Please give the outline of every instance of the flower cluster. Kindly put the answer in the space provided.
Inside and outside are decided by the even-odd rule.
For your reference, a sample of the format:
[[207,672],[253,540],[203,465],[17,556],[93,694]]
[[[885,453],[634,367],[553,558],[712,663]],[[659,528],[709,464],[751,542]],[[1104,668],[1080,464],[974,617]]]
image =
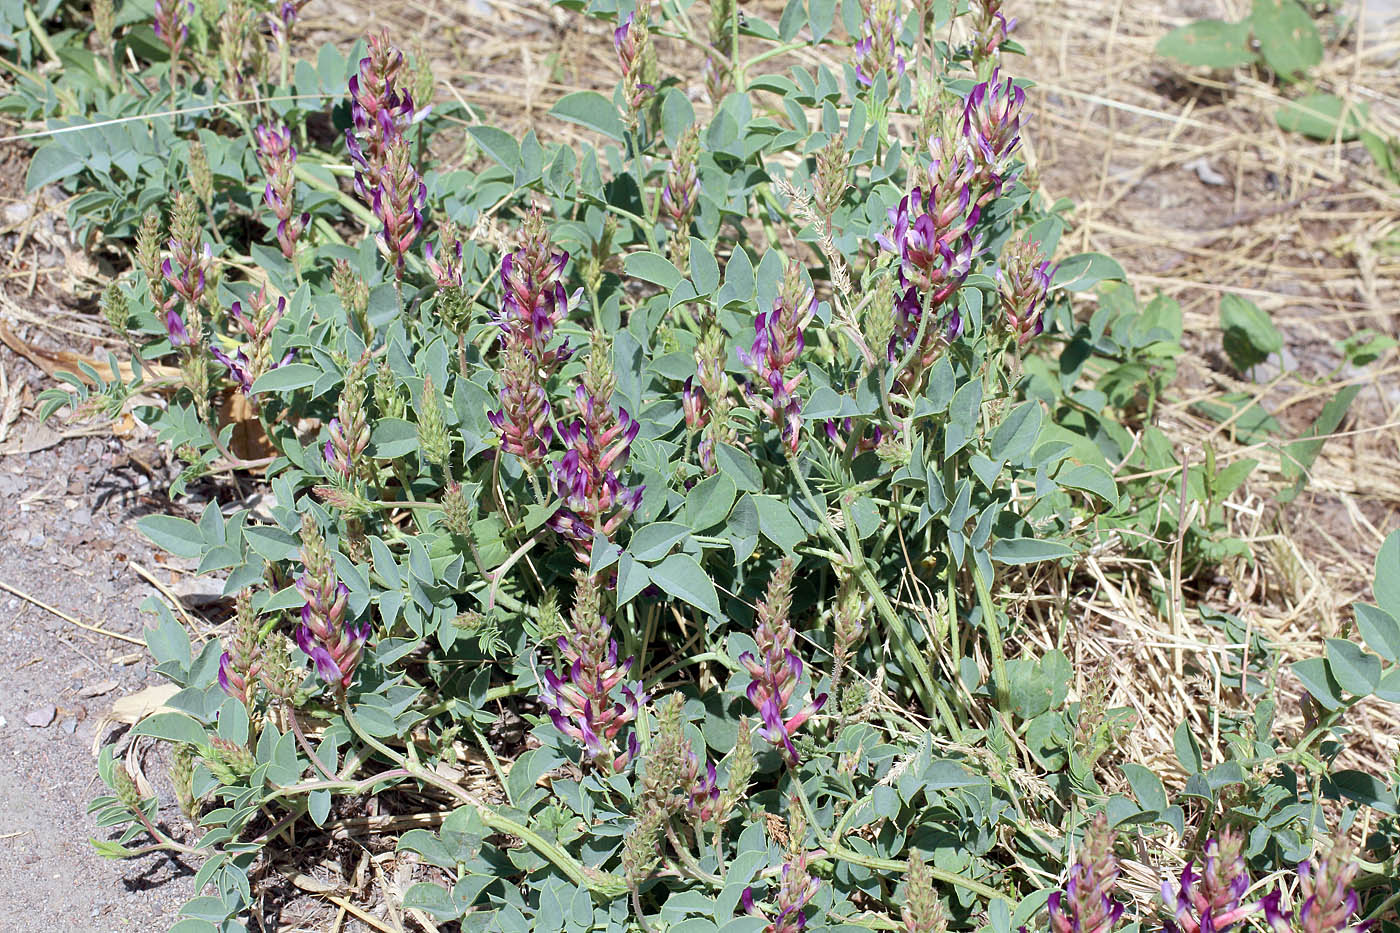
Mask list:
[[197,14],[193,0],[156,0],[154,10],[154,34],[168,47],[172,66],[177,62],[188,38],[189,22]]
[[872,86],[880,75],[885,75],[890,80],[904,75],[906,67],[904,58],[897,48],[897,41],[902,29],[902,18],[898,15],[895,0],[862,0],[861,4],[864,15],[860,37],[854,46],[857,57],[855,68],[858,81],[865,86]]
[[460,287],[463,282],[463,242],[460,231],[454,222],[448,221],[439,226],[440,249],[435,249],[431,240],[425,241],[424,247],[425,261],[439,288]]
[[668,815],[683,811],[696,823],[704,824],[714,820],[719,813],[720,793],[715,765],[707,759],[703,768],[690,740],[685,736],[682,719],[684,698],[676,692],[657,705],[655,737],[646,755],[646,769],[642,785],[642,798]]
[[995,274],[1004,324],[1008,331],[1015,336],[1019,345],[1024,345],[1044,331],[1042,304],[1050,288],[1053,270],[1050,262],[1043,257],[1040,243],[1026,235],[1004,246],[999,267]]
[[793,577],[797,563],[791,558],[784,558],[775,569],[764,599],[757,607],[758,625],[754,638],[759,653],[744,652],[737,660],[751,678],[746,695],[758,710],[762,723],[759,733],[772,744],[781,748],[788,764],[796,764],[797,754],[791,736],[826,703],[827,694],[818,695],[795,713],[789,715],[788,708],[803,671],[803,663],[795,650],[795,633],[789,621]]
[[1008,19],[1002,10],[1003,0],[973,0],[970,6],[974,18],[973,33],[975,38],[972,53],[974,66],[980,67],[982,62],[995,59],[1002,44],[1007,41],[1010,32],[1016,27],[1018,21],[1015,17]]
[[252,397],[254,384],[259,377],[292,361],[296,351],[289,351],[278,361],[272,360],[271,335],[285,312],[286,300],[280,296],[275,303],[269,301],[265,288],[253,296],[251,313],[245,310],[242,301],[235,301],[230,308],[230,316],[245,341],[230,354],[215,346],[211,347],[210,353],[228,369],[230,377],[236,382],[245,396]]
[[1370,925],[1364,922],[1352,922],[1351,918],[1357,913],[1359,905],[1358,895],[1352,886],[1359,867],[1346,844],[1338,843],[1318,861],[1309,860],[1298,866],[1299,893],[1302,899],[1301,904],[1287,921],[1276,910],[1269,918],[1274,928],[1282,933],[1291,927],[1301,933],[1362,933]]
[[1002,82],[999,69],[994,71],[990,79],[975,86],[969,94],[964,107],[963,134],[972,151],[976,167],[974,185],[980,189],[979,205],[1000,194],[1017,175],[1011,163],[1020,143],[1020,116],[1025,100],[1024,90],[1016,86],[1010,76]]
[[220,688],[230,696],[240,700],[246,706],[251,704],[261,666],[260,638],[258,615],[252,608],[251,591],[246,590],[239,593],[235,600],[235,613],[230,647],[221,654],[217,679]]
[[819,882],[808,871],[804,838],[806,831],[805,819],[800,816],[797,802],[790,799],[789,810],[794,815],[790,818],[788,854],[782,866],[772,913],[761,909],[754,901],[752,888],[745,888],[740,897],[741,904],[746,913],[767,920],[766,933],[799,933],[807,926],[804,909],[819,888]]
[[714,453],[716,444],[732,442],[734,433],[729,421],[729,414],[734,403],[730,396],[731,379],[725,368],[727,353],[726,336],[722,328],[712,326],[705,329],[695,350],[697,374],[685,380],[682,390],[682,404],[688,431],[702,434],[697,451],[702,467],[712,474],[716,468]]
[[595,533],[611,539],[620,526],[641,504],[643,486],[627,487],[620,482],[619,473],[625,463],[641,425],[620,408],[615,412],[585,385],[578,385],[574,397],[577,416],[569,425],[559,427],[559,438],[568,451],[552,465],[551,475],[554,489],[564,504],[550,520],[550,527],[568,540],[577,558],[585,564],[589,562]]
[[332,558],[313,518],[307,513],[303,518],[301,537],[301,560],[305,571],[294,582],[304,602],[301,612],[301,624],[297,631],[297,645],[314,663],[320,677],[337,692],[345,691],[351,684],[369,634],[369,622],[356,625],[345,620],[348,588],[338,579]]
[[405,134],[406,128],[423,115],[414,111],[410,93],[395,86],[404,58],[382,33],[368,37],[369,53],[360,63],[358,73],[349,79],[353,128],[346,131],[347,148],[356,168],[355,190],[370,206],[382,225],[377,241],[382,254],[394,263],[397,277],[402,279],[407,252],[423,227],[427,192],[414,164],[413,148]]
[[[621,729],[635,718],[644,695],[640,684],[628,685],[623,683],[633,663],[632,657],[619,662],[616,640],[610,637],[610,628],[601,610],[601,596],[597,582],[583,571],[578,571],[574,606],[568,631],[558,638],[558,647],[567,663],[563,679],[552,671],[545,671],[541,697],[556,728],[565,735],[582,744],[589,759],[603,771],[613,773],[621,772],[638,752],[637,736],[630,733],[625,749],[619,754],[614,744]],[[621,701],[614,699],[614,690],[620,692]]]
[[789,451],[795,453],[800,440],[801,404],[796,391],[804,376],[801,371],[791,378],[785,378],[785,371],[793,363],[804,348],[803,331],[814,317],[817,304],[814,290],[803,280],[801,266],[788,261],[782,288],[770,312],[758,314],[755,323],[755,336],[750,348],[738,348],[737,356],[755,375],[754,385],[749,386],[749,395],[769,421],[780,428]]
[[524,220],[519,248],[503,257],[500,273],[504,294],[501,308],[495,319],[501,329],[500,343],[501,407],[487,416],[500,435],[502,449],[524,459],[529,470],[536,470],[545,460],[553,438],[547,389],[549,381],[571,354],[566,340],[559,346],[550,347],[556,326],[567,315],[569,302],[560,277],[569,257],[568,253],[553,249],[541,212],[533,209]]
[[330,476],[335,480],[348,483],[363,475],[364,471],[361,457],[369,441],[370,429],[365,408],[368,368],[371,356],[366,352],[350,369],[345,376],[344,387],[337,404],[337,413],[328,426],[328,438],[323,449],[323,456]]
[[944,933],[948,927],[945,908],[934,890],[932,874],[919,852],[915,849],[909,857],[905,891],[905,904],[901,911],[904,933]]
[[1075,863],[1071,866],[1065,890],[1051,895],[1048,905],[1052,933],[1109,933],[1121,918],[1124,908],[1113,896],[1120,872],[1119,863],[1113,851],[1115,837],[1103,813],[1099,813],[1086,829],[1082,845]]
[[295,187],[294,169],[298,150],[292,145],[290,130],[285,126],[269,126],[261,124],[255,126],[256,156],[267,178],[263,200],[277,218],[276,237],[285,258],[291,260],[294,255],[296,241],[310,221],[310,215],[304,212],[296,216],[294,203]]
[[[211,248],[202,235],[202,227],[197,218],[194,199],[184,192],[179,192],[172,211],[171,234],[168,243],[170,256],[161,263],[161,275],[174,292],[162,302],[167,332],[173,346],[203,343],[201,329],[193,326],[198,320],[200,302],[204,299],[207,278],[213,261]],[[185,312],[191,316],[190,327],[178,311],[180,300],[184,302]]]
[[1245,837],[1238,831],[1226,829],[1206,844],[1204,867],[1197,873],[1194,862],[1187,862],[1174,892],[1170,880],[1162,882],[1162,897],[1175,916],[1165,924],[1167,933],[1225,933],[1248,917],[1263,910],[1271,925],[1281,921],[1278,891],[1272,892],[1257,901],[1245,902],[1244,898],[1250,886],[1250,877],[1242,854]]

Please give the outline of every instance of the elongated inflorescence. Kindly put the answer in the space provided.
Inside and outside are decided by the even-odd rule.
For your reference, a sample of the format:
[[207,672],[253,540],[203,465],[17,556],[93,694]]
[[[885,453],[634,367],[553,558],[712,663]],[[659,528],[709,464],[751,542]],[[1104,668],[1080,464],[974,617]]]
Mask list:
[[622,408],[615,410],[592,393],[586,385],[578,385],[574,398],[576,416],[570,423],[559,428],[559,439],[567,450],[551,467],[551,478],[554,491],[564,504],[550,521],[550,527],[568,540],[578,559],[586,564],[590,561],[595,533],[611,539],[621,525],[640,506],[644,486],[624,486],[619,477],[641,425]]
[[1100,812],[1088,826],[1077,858],[1071,866],[1065,888],[1051,895],[1048,905],[1052,933],[1109,933],[1121,918],[1124,906],[1113,898],[1121,868],[1113,851],[1115,835],[1109,827],[1106,816]]
[[1050,288],[1054,272],[1050,262],[1044,258],[1040,243],[1025,235],[1005,245],[998,268],[995,275],[1004,325],[1007,331],[1016,337],[1018,345],[1024,346],[1044,331],[1043,305]]
[[356,168],[355,190],[383,225],[376,238],[382,254],[393,262],[397,277],[402,280],[407,253],[423,227],[427,192],[415,165],[414,148],[406,133],[406,128],[424,115],[415,111],[409,91],[397,88],[396,82],[403,65],[403,54],[391,45],[383,33],[368,36],[369,54],[361,60],[357,74],[349,79],[353,128],[346,131],[347,148]]
[[276,237],[285,258],[292,260],[295,254],[296,242],[310,221],[310,213],[295,211],[295,179],[294,174],[297,152],[291,141],[291,131],[284,125],[260,125],[255,126],[256,154],[267,180],[264,189],[264,202],[277,218]]
[[313,662],[320,677],[337,692],[342,692],[351,685],[369,634],[368,621],[357,625],[345,619],[349,590],[338,578],[333,561],[314,519],[307,513],[303,518],[301,536],[301,558],[304,570],[294,583],[304,601],[297,633],[297,645]]
[[795,765],[799,758],[791,737],[827,700],[827,694],[817,696],[795,712],[789,711],[793,695],[803,673],[803,663],[795,649],[795,633],[789,621],[793,577],[797,563],[791,558],[784,558],[774,570],[765,599],[758,605],[758,624],[754,637],[758,653],[745,652],[737,659],[751,679],[746,695],[758,711],[762,723],[758,733],[781,750],[789,764]]
[[635,719],[645,695],[640,685],[623,683],[634,661],[630,657],[619,662],[617,645],[601,607],[601,596],[597,582],[582,570],[575,574],[577,589],[569,627],[556,644],[566,663],[563,677],[547,669],[540,695],[557,730],[583,745],[586,757],[605,773],[621,772],[638,752],[637,736],[630,733],[621,752],[615,744],[623,727]]
[[259,673],[262,668],[259,620],[258,615],[252,606],[252,590],[244,590],[236,597],[232,636],[229,642],[229,648],[221,654],[217,678],[220,688],[230,696],[240,700],[247,706],[251,705]]
[[280,296],[275,302],[269,300],[265,287],[252,297],[247,308],[242,301],[234,301],[229,310],[229,315],[242,342],[229,353],[216,346],[211,346],[210,354],[228,369],[229,375],[245,396],[253,397],[253,384],[265,373],[290,363],[295,358],[295,351],[288,350],[279,361],[272,358],[271,335],[285,312],[286,300]]
[[817,304],[814,290],[804,281],[800,264],[788,260],[782,288],[770,311],[758,315],[754,323],[755,335],[750,347],[737,350],[738,359],[755,375],[747,395],[770,422],[779,428],[788,450],[795,453],[800,442],[801,426],[801,401],[796,391],[806,374],[800,371],[788,378],[785,374],[805,347],[803,332],[815,315]]

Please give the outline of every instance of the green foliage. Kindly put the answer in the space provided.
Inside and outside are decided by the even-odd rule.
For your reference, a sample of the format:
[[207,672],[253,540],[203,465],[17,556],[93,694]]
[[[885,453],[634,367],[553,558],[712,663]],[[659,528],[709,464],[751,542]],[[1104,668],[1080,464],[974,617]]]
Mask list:
[[[420,112],[386,89],[416,72],[381,37],[295,61],[241,3],[207,5],[182,45],[161,40],[133,4],[118,11],[114,57],[87,54],[88,24],[26,22],[12,52],[18,69],[33,65],[32,42],[64,43],[66,65],[45,81],[19,75],[5,112],[50,125],[28,180],[68,187],[75,229],[99,231],[132,259],[103,309],[136,360],[131,381],[93,371],[45,397],[45,414],[86,403],[116,415],[156,383],[169,399],[135,411],[186,463],[170,494],[238,472],[266,486],[263,508],[143,517],[137,527],[158,546],[220,576],[236,608],[225,633],[200,645],[160,600],[145,638],[157,672],[180,689],[131,732],[173,746],[189,834],[172,834],[109,746],[99,760],[99,854],[175,851],[200,865],[177,930],[244,930],[261,864],[307,821],[324,826],[338,798],[411,792],[447,802],[440,828],[403,833],[397,845],[439,872],[405,889],[404,907],[467,930],[746,930],[794,928],[889,927],[935,883],[955,929],[1034,924],[1085,812],[1177,836],[1247,784],[1274,863],[1310,844],[1318,820],[1308,788],[1256,771],[1317,753],[1315,741],[1285,747],[1265,716],[1226,722],[1231,759],[1210,763],[1188,728],[1178,734],[1185,789],[1119,756],[1136,717],[1074,671],[1072,630],[1045,646],[1028,633],[1015,597],[1034,573],[1072,574],[1081,555],[1120,540],[1158,566],[1173,546],[1184,576],[1248,554],[1225,517],[1254,460],[1183,462],[1155,422],[1183,351],[1182,309],[1163,295],[1141,305],[1114,258],[1087,253],[1052,261],[1070,204],[1047,204],[1022,181],[1016,139],[1025,89],[989,80],[1012,46],[990,15],[934,3],[880,42],[841,45],[881,27],[860,4],[793,0],[777,22],[716,2],[709,29],[679,6],[643,5],[630,22],[609,3],[562,5],[616,33],[621,78],[612,94],[570,93],[549,111],[584,137],[566,146],[543,123],[518,138],[451,102]],[[1236,690],[1273,703],[1273,648],[1231,615],[1200,610],[1229,640]],[[1351,642],[1333,641],[1326,657],[1294,666],[1303,682],[1381,690],[1389,670]],[[709,102],[696,106],[650,42],[664,33],[710,49]],[[1351,400],[1343,393],[1287,452],[1296,489]],[[1221,314],[1241,353],[1267,353],[1277,332],[1245,303]],[[1382,584],[1366,623],[1394,663],[1400,641]],[[498,786],[486,798],[456,779],[464,748],[487,762]],[[486,738],[507,703],[528,739],[510,749]],[[799,48],[846,62],[758,69]],[[1237,431],[1274,430],[1244,402],[1229,415]],[[948,45],[953,16],[967,16],[977,43]],[[922,128],[915,148],[890,129],[895,117]],[[1375,786],[1319,768],[1328,788]]]
[[1232,364],[1243,373],[1283,348],[1283,338],[1268,316],[1252,302],[1233,294],[1226,294],[1220,302],[1220,315],[1224,349]]

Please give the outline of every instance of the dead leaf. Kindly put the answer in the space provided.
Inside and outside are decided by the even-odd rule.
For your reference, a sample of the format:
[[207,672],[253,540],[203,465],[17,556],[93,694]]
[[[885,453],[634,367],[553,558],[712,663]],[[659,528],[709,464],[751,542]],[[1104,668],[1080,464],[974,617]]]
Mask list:
[[91,698],[103,695],[116,688],[118,684],[117,680],[107,680],[94,684],[88,685],[79,690],[77,695],[81,698]]
[[171,682],[148,687],[136,693],[122,697],[115,701],[111,709],[95,724],[92,753],[95,757],[99,754],[103,735],[108,725],[122,724],[134,725],[155,712],[171,710],[166,704],[170,698],[179,692],[179,687]]

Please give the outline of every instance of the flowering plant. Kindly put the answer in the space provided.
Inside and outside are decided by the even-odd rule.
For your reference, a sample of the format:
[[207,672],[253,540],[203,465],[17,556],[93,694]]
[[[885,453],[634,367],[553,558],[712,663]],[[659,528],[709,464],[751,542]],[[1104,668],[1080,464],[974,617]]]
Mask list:
[[[1161,505],[1161,483],[1128,496],[1114,474],[1156,476],[1140,447],[1141,405],[1180,346],[1181,310],[1164,299],[1140,310],[1108,256],[1059,254],[1067,207],[1043,198],[1028,153],[1036,95],[1014,77],[1012,18],[995,1],[844,4],[793,1],[777,21],[713,0],[707,18],[674,3],[591,4],[578,29],[618,64],[612,93],[567,93],[520,139],[434,91],[432,68],[384,31],[295,63],[300,5],[231,3],[157,5],[158,57],[140,77],[175,106],[123,130],[178,159],[140,159],[145,196],[84,198],[78,223],[103,230],[131,256],[102,309],[139,361],[131,381],[102,382],[100,392],[154,428],[183,466],[169,493],[217,489],[199,521],[159,514],[138,523],[152,541],[218,575],[235,609],[226,633],[195,652],[186,628],[159,602],[147,640],[158,670],[181,690],[131,731],[171,744],[179,815],[161,813],[109,746],[99,768],[111,791],[93,804],[111,857],[159,849],[202,860],[200,893],[180,930],[243,930],[272,856],[324,836],[341,799],[412,794],[445,811],[395,841],[408,884],[384,890],[416,922],[485,929],[802,930],[847,925],[927,931],[1008,925],[1065,863],[1074,866],[1048,909],[1054,930],[1105,933],[1123,918],[1108,818],[1186,835],[1186,806],[1222,806],[1221,776],[1194,761],[1179,803],[1134,771],[1132,813],[1088,702],[1071,702],[1067,654],[1028,633],[1015,595],[1034,572],[1062,569]],[[1182,875],[1174,921],[1181,929],[1238,924],[1256,913],[1233,882],[1239,838],[1221,833],[1202,876]],[[84,130],[48,144],[37,183],[97,184],[105,171]],[[1314,873],[1306,924],[1340,924],[1351,907],[1335,869]],[[682,90],[676,44],[704,50],[704,99]],[[1082,803],[1102,815],[1076,857],[1071,830]],[[1276,847],[1311,811],[1297,782]],[[468,777],[465,762],[484,762],[490,790]],[[465,128],[473,144],[463,148],[432,145]],[[497,718],[524,725],[506,740]],[[74,399],[47,395],[50,414]]]

